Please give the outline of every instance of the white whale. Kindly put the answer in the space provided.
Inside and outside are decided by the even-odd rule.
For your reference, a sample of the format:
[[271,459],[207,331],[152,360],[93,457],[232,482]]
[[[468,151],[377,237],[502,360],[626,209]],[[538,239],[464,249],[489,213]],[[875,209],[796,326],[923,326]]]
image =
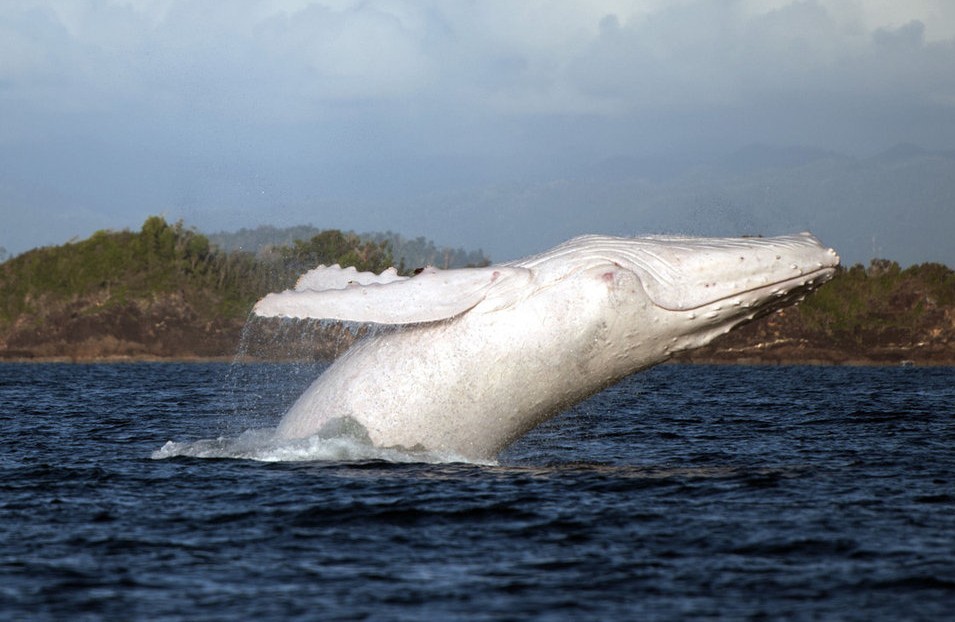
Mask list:
[[792,302],[833,276],[839,257],[807,233],[774,238],[578,237],[536,256],[484,268],[441,271],[430,268],[413,277],[400,277],[392,268],[380,275],[322,266],[302,276],[294,290],[268,295],[253,308],[257,315],[340,320],[404,326],[375,331],[334,362],[291,407],[278,426],[277,435],[290,439],[357,429],[377,446],[441,452],[467,460],[489,461],[514,440],[558,412],[633,373],[666,360],[674,353],[701,346],[755,315]]

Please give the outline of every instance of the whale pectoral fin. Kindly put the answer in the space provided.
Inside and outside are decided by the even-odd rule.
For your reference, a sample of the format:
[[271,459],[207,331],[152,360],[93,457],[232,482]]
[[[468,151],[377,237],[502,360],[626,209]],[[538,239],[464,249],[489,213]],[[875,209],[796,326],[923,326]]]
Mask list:
[[530,272],[524,268],[496,266],[484,268],[472,268],[449,270],[426,269],[414,277],[387,282],[351,283],[343,287],[327,289],[312,289],[307,286],[267,295],[255,304],[254,313],[264,317],[284,317],[339,320],[352,322],[386,324],[408,324],[438,321],[454,317],[469,310],[484,301],[490,291],[510,282],[511,287],[530,282]]

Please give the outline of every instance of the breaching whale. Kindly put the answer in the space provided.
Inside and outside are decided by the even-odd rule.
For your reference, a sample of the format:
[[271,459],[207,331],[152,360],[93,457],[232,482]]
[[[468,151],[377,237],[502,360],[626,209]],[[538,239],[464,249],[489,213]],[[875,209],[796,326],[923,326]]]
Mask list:
[[267,295],[254,306],[256,315],[335,320],[396,326],[374,331],[331,364],[285,414],[276,431],[278,437],[291,439],[355,428],[377,446],[441,452],[471,461],[492,461],[502,449],[546,419],[631,374],[664,361],[676,352],[698,347],[757,315],[790,303],[832,277],[840,258],[808,233],[767,238],[612,237],[591,235],[578,237],[535,256],[488,267],[451,270],[426,269],[412,277],[399,276],[393,268],[378,275],[324,265],[303,275],[293,290]]

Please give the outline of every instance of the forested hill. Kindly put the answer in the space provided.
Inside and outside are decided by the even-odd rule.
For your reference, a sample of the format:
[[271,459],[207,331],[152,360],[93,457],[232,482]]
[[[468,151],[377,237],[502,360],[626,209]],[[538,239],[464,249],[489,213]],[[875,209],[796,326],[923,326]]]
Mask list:
[[149,217],[139,231],[99,231],[87,240],[29,251],[0,264],[0,359],[61,358],[67,359],[228,357],[233,354],[253,303],[268,292],[290,287],[301,273],[317,265],[339,263],[377,272],[396,264],[386,237],[376,240],[334,230],[319,231],[307,239],[297,239],[286,245],[272,246],[260,254],[219,249],[204,235],[158,217]]
[[[418,265],[395,261],[390,235],[360,236],[335,230],[320,231],[310,237],[250,252],[220,249],[202,234],[153,216],[138,231],[98,232],[87,240],[30,251],[0,264],[0,360],[63,360],[231,358],[237,351],[252,304],[265,293],[290,287],[301,272],[320,263],[348,265],[377,272],[398,262],[410,271]],[[681,357],[684,361],[735,362],[923,363],[955,365],[955,272],[941,264],[922,264],[903,269],[893,261],[875,260],[867,267],[856,265],[839,271],[834,279],[800,305],[771,314],[733,332],[708,347]],[[262,356],[314,356],[335,350],[319,340],[299,340],[294,351],[279,346],[261,350]],[[486,260],[482,254],[455,253],[450,256]],[[438,248],[419,237],[416,243],[425,250]],[[269,342],[273,333],[259,333],[260,342]]]

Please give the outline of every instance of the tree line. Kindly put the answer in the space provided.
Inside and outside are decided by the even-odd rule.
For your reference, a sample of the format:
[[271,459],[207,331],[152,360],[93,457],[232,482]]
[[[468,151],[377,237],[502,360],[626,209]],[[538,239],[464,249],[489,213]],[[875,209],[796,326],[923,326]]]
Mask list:
[[46,307],[87,300],[92,306],[83,312],[92,313],[97,310],[174,292],[183,295],[200,317],[220,316],[237,317],[246,315],[254,302],[270,291],[291,287],[301,273],[320,264],[352,265],[363,271],[379,272],[394,264],[388,240],[374,241],[336,230],[325,230],[306,240],[295,240],[291,245],[272,248],[268,253],[258,256],[247,251],[220,251],[203,235],[179,222],[171,224],[160,216],[150,216],[139,231],[98,231],[88,239],[57,246],[34,249],[0,263],[0,327],[25,316],[43,317]]
[[922,263],[902,269],[898,263],[884,259],[873,259],[867,268],[859,263],[847,268],[840,267],[832,280],[810,296],[796,308],[796,316],[802,330],[828,340],[834,347],[858,348],[872,345],[950,343],[955,336],[955,272],[941,263]]

